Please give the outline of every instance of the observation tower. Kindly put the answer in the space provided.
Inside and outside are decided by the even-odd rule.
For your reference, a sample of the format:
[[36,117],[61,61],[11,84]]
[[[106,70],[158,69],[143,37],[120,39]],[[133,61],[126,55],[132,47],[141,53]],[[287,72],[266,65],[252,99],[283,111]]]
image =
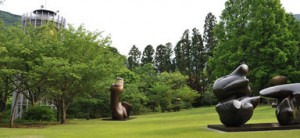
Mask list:
[[46,23],[51,22],[55,23],[57,29],[64,28],[66,24],[66,19],[63,17],[59,15],[58,16],[59,11],[55,12],[51,10],[45,9],[43,5],[42,4],[41,8],[33,11],[32,12],[23,14],[21,19],[22,23],[23,26],[27,26],[28,24],[32,24],[34,26],[41,26]]

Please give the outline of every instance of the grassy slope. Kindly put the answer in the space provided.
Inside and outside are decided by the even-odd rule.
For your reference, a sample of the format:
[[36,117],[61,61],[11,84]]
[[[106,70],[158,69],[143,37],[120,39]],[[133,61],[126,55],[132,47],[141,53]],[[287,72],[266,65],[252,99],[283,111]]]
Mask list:
[[[90,120],[72,120],[69,124],[65,125],[50,126],[45,128],[20,128],[14,129],[4,128],[0,128],[0,137],[19,138],[48,138],[57,137],[61,138],[66,137],[74,138],[93,137],[105,138],[126,137],[146,138],[161,137],[163,138],[168,137],[181,137],[188,138],[193,137],[197,138],[202,137],[206,138],[209,137],[237,137],[241,138],[266,137],[286,137],[290,138],[295,137],[299,137],[300,133],[300,130],[275,131],[253,132],[235,132],[227,133],[215,131],[207,129],[207,124],[220,124],[217,114],[213,107],[206,107],[204,108],[200,108],[179,112],[166,113],[138,116],[134,119],[126,121],[104,121],[100,119]],[[276,122],[274,110],[266,106],[261,106],[256,109],[253,118],[247,123],[259,123]]]

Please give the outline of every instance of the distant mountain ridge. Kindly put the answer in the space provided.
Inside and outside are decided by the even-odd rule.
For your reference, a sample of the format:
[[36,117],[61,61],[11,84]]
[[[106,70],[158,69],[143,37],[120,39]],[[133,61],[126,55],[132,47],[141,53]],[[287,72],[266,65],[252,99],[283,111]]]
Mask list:
[[1,11],[0,9],[0,19],[2,19],[4,23],[4,24],[9,25],[16,25],[21,24],[21,17],[20,15],[16,15],[5,11]]
[[294,18],[295,17],[297,21],[300,21],[300,14],[294,14]]

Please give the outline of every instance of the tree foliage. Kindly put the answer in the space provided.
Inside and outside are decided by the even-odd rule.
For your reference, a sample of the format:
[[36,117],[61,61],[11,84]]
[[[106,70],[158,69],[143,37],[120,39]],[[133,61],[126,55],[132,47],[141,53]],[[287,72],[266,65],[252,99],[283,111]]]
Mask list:
[[186,109],[191,108],[194,101],[199,95],[196,91],[190,88],[185,84],[187,77],[178,72],[170,73],[164,72],[160,74],[159,81],[154,84],[150,89],[150,93],[148,93],[149,101],[152,105],[153,110],[154,110],[159,107],[162,112],[167,111],[177,111],[183,108]]
[[250,68],[249,78],[253,89],[256,93],[261,89],[267,86],[267,80],[276,75],[281,75],[290,76],[290,73],[294,71],[296,67],[299,48],[299,37],[293,33],[294,29],[298,30],[293,23],[292,27],[290,22],[295,22],[295,19],[289,16],[282,7],[279,0],[267,0],[263,1],[259,0],[228,0],[225,4],[225,8],[222,13],[221,20],[217,25],[215,30],[218,41],[218,45],[214,48],[213,56],[210,60],[209,64],[209,68],[213,70],[211,75],[216,78],[226,75],[242,62],[245,62]]
[[174,49],[175,56],[176,68],[182,73],[186,75],[189,74],[190,70],[190,63],[191,55],[190,57],[191,51],[191,42],[189,34],[189,30],[185,30],[182,36],[181,40],[179,40]]
[[27,26],[25,27],[5,27],[5,30],[1,25],[0,46],[1,57],[0,60],[1,91],[0,92],[1,110],[4,110],[2,103],[6,103],[7,99],[11,96],[14,87],[18,93],[23,93],[26,97],[33,105],[46,97],[50,101],[54,100],[61,118],[61,123],[66,123],[66,112],[73,99],[79,96],[90,95],[103,92],[102,90],[108,86],[106,81],[115,77],[116,69],[125,68],[124,63],[125,57],[120,55],[110,47],[110,41],[108,37],[102,37],[100,33],[87,31],[83,26],[76,28],[69,26],[68,29],[58,30],[51,24],[40,27]]
[[147,45],[144,50],[143,53],[141,60],[141,64],[143,65],[148,64],[153,64],[154,60],[154,55],[155,51],[153,47],[151,45]]
[[203,72],[204,70],[205,65],[207,61],[207,57],[204,45],[203,44],[203,39],[201,35],[198,30],[199,29],[193,28],[191,37],[189,30],[185,30],[181,39],[177,44],[174,50],[175,52],[175,61],[177,69],[183,74],[188,76],[188,80],[187,83],[192,89],[196,90],[200,93],[204,93],[204,87],[205,87],[204,83],[206,79]]
[[203,38],[203,42],[205,42],[205,46],[206,50],[208,56],[212,56],[212,51],[217,43],[217,40],[215,34],[214,36],[214,31],[213,31],[215,26],[217,22],[216,17],[210,12],[209,12],[206,17],[205,19],[204,28]]
[[164,71],[169,72],[171,70],[171,66],[172,62],[171,64],[172,47],[171,43],[167,43],[167,45],[162,45],[162,44],[158,46],[157,46],[155,54],[155,62],[154,62],[156,67],[159,72],[166,72]]
[[138,48],[134,45],[133,46],[130,51],[128,57],[129,55],[128,60],[128,67],[131,71],[132,70],[139,66],[140,65],[140,61],[141,53]]

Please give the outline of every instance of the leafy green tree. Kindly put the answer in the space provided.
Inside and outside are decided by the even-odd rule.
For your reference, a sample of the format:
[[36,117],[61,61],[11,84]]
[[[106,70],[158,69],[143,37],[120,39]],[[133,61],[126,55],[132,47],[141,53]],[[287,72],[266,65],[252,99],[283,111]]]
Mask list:
[[130,51],[128,57],[129,55],[128,60],[128,67],[131,71],[132,70],[139,66],[140,65],[140,61],[141,53],[138,48],[134,45],[133,46]]
[[251,83],[250,84],[256,95],[258,91],[267,86],[266,80],[268,80],[274,76],[279,74],[281,75],[290,76],[291,72],[296,71],[294,67],[298,59],[296,59],[299,51],[299,39],[292,35],[294,27],[290,25],[288,20],[294,20],[296,19],[287,18],[287,14],[280,4],[280,0],[250,0],[252,1],[244,0],[228,0],[225,4],[225,8],[222,13],[220,21],[216,27],[216,36],[218,40],[218,44],[214,49],[213,56],[210,60],[209,67],[212,71],[211,75],[215,78],[223,76],[229,73],[242,62],[244,62],[249,66],[250,70],[248,77]]
[[162,82],[166,85],[170,87],[172,91],[172,108],[175,107],[176,107],[176,103],[179,99],[180,105],[180,107],[186,109],[191,108],[196,99],[201,96],[196,90],[194,90],[187,85],[185,81],[189,78],[187,76],[183,75],[179,72],[168,73],[164,72],[166,73],[162,73],[160,77]]
[[[292,32],[291,36],[295,37],[297,39],[298,43],[298,47],[300,47],[300,33],[299,35],[300,29],[300,22],[296,20],[295,19],[293,15],[292,14],[288,14],[286,15],[287,23],[289,28]],[[288,78],[291,82],[298,82],[300,81],[299,77],[300,79],[300,64],[299,60],[296,60],[295,62],[295,66],[296,70],[293,71],[287,76]],[[298,56],[300,56],[298,53],[297,57],[293,57],[296,59],[299,59],[300,57]],[[293,63],[289,63],[287,64],[291,64]]]
[[[5,35],[5,38],[1,37],[0,47],[1,51],[0,66],[1,66],[0,70],[0,74],[1,80],[0,82],[3,87],[1,87],[0,95],[2,107],[2,111],[6,110],[5,109],[7,99],[11,96],[11,92],[14,91],[15,93],[14,97],[17,99],[21,93],[26,91],[25,83],[27,79],[28,74],[27,70],[29,69],[33,59],[29,59],[29,55],[33,52],[26,45],[24,42],[29,38],[25,31],[19,27],[13,27],[13,26],[2,28],[4,26],[1,26],[1,36]],[[10,119],[10,127],[14,127],[14,121],[13,117],[14,117],[16,105],[16,101],[12,103],[12,107]]]
[[[9,54],[5,46],[4,47],[5,39],[5,35],[4,31],[1,31],[0,34],[0,71],[0,77],[1,75],[0,84],[0,113],[1,113],[5,112],[6,108],[6,103],[8,99],[11,94],[12,86],[13,83],[11,77],[10,79],[11,74],[9,70],[8,70],[4,68],[8,68],[8,64],[6,64],[8,59],[8,54]],[[3,22],[0,19],[0,30],[3,30],[4,28]]]
[[154,52],[155,52],[152,46],[151,45],[147,45],[144,50],[143,52],[142,59],[141,58],[142,65],[148,64],[150,64],[148,63],[153,64],[153,58],[154,60],[153,56],[154,58]]
[[[125,83],[124,84],[124,89],[121,97],[121,101],[125,101],[130,104],[132,105],[132,111],[134,115],[140,114],[145,112],[147,107],[146,106],[148,99],[143,90],[145,90],[145,86],[144,86],[146,83],[148,78],[151,78],[150,74],[145,73],[147,72],[151,72],[151,70],[144,70],[143,69],[145,68],[150,69],[146,67],[151,64],[145,64],[144,66],[138,67],[133,71],[132,71],[128,69],[122,69],[116,74],[119,76],[123,78]],[[143,71],[143,75],[135,73],[138,72],[142,73],[142,69],[144,72]],[[154,71],[153,67],[152,70]]]
[[158,80],[159,75],[156,71],[155,67],[151,64],[147,64],[143,66],[135,69],[134,72],[135,74],[139,76],[139,82],[138,80],[139,86],[139,91],[145,93],[145,94],[149,93],[149,88],[151,88],[153,84],[157,82]]
[[182,75],[180,72],[176,72],[170,73],[164,72],[160,74],[159,79],[150,89],[150,93],[147,94],[150,103],[152,103],[152,110],[154,110],[159,107],[160,108],[162,112],[167,111],[176,110],[176,111],[181,109],[182,108],[190,108],[195,99],[200,95],[196,92],[198,91],[193,90],[187,86],[186,82],[187,76]]
[[139,90],[139,83],[130,83],[132,84],[127,84],[125,89],[122,95],[121,100],[130,103],[132,106],[132,110],[134,115],[137,115],[143,113],[147,111],[146,106],[148,102],[148,98],[144,93]]
[[112,74],[115,74],[119,68],[124,68],[123,64],[124,58],[116,53],[112,53],[110,49],[106,48],[107,44],[109,38],[102,38],[99,33],[93,33],[88,31],[81,26],[76,29],[69,25],[69,29],[62,30],[60,36],[64,36],[63,37],[54,57],[48,57],[44,58],[45,61],[43,66],[53,69],[49,73],[47,80],[49,80],[47,84],[55,101],[60,114],[60,120],[62,124],[66,122],[66,112],[72,100],[77,96],[87,93],[91,93],[98,90],[99,85],[95,83],[99,83],[99,81],[104,81],[109,80],[115,76]]
[[[96,115],[95,112],[95,108],[97,108],[99,100],[95,97],[91,97],[91,95],[87,95],[80,97],[76,97],[72,103],[71,102],[70,107],[68,111],[68,114],[75,117],[83,117],[87,119],[88,120],[92,117],[93,119]],[[81,116],[83,112],[84,116]],[[95,96],[94,94],[93,96]],[[73,111],[70,111],[71,110]]]
[[45,57],[51,57],[56,51],[51,50],[60,45],[60,36],[57,35],[58,32],[53,24],[49,24],[41,27],[27,26],[22,28],[26,36],[22,43],[26,46],[27,54],[22,57],[24,61],[25,70],[24,81],[24,86],[26,90],[23,94],[27,99],[31,101],[32,106],[39,102],[47,96],[47,91],[48,91],[46,86],[47,82],[47,78],[52,68],[46,68],[43,65]]
[[151,93],[148,95],[149,99],[149,102],[153,104],[152,110],[155,111],[156,108],[160,109],[162,113],[163,112],[172,110],[171,109],[172,103],[172,91],[170,87],[161,83],[157,83],[151,88],[150,89]]

